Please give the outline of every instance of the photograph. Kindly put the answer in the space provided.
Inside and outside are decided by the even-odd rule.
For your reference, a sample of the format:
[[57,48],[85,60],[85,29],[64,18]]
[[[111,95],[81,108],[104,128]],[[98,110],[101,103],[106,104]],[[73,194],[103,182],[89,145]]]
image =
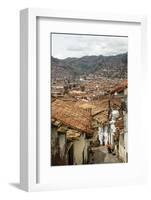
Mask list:
[[62,166],[79,165],[128,163],[128,36],[118,35],[105,35],[73,33],[63,33],[51,32],[50,35],[50,93],[50,121],[51,125],[50,138],[50,166]]

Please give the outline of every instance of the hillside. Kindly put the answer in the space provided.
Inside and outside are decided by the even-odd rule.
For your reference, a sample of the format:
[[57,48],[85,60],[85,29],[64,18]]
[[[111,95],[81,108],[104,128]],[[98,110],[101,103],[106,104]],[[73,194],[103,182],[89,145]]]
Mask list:
[[94,74],[109,78],[127,78],[127,53],[123,54],[121,54],[114,56],[101,56],[103,55],[97,56],[86,56],[79,58],[72,58],[60,59],[52,57],[51,58],[52,74],[52,78],[74,77],[78,77],[81,75],[87,75],[91,73]]

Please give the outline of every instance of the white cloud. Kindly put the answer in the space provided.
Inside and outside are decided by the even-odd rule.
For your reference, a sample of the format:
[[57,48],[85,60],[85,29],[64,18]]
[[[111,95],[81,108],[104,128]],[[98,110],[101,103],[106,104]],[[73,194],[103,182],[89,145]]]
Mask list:
[[87,55],[103,55],[107,56],[110,55],[114,55],[127,52],[128,50],[128,37],[105,36],[86,35],[66,34],[60,34],[52,33],[52,56],[59,58],[74,57],[81,57]]

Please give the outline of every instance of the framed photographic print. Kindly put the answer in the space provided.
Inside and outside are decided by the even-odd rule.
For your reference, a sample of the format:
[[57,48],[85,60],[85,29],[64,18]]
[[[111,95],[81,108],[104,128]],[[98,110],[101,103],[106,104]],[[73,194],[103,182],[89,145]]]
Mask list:
[[80,13],[60,11],[55,11],[44,9],[25,9],[20,12],[21,19],[20,27],[21,35],[20,40],[21,48],[20,59],[21,63],[20,74],[20,146],[20,178],[21,186],[24,190],[29,191],[48,190],[70,188],[93,187],[115,185],[124,185],[142,183],[146,182],[147,172],[146,173],[145,141],[144,124],[142,123],[141,108],[143,89],[145,87],[146,53],[146,18],[142,16],[103,15],[98,13]]

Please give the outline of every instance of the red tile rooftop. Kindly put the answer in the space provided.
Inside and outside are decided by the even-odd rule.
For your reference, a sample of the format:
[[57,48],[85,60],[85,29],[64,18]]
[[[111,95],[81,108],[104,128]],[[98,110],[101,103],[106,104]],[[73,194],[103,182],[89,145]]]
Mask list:
[[122,82],[117,85],[116,86],[113,90],[110,91],[111,94],[114,94],[116,92],[120,93],[121,92],[126,88],[128,87],[128,81],[127,80],[123,80]]
[[91,124],[91,118],[90,113],[84,110],[74,106],[74,102],[73,105],[69,104],[68,103],[61,100],[57,100],[52,102],[52,107],[51,114],[52,118],[61,122],[65,125],[71,128],[79,130],[86,133],[92,133]]
[[[87,133],[91,133],[92,131],[91,125],[92,121],[92,117],[100,123],[106,123],[108,119],[109,103],[109,97],[106,97],[106,99],[87,102],[82,101],[66,101],[57,99],[52,102],[52,119],[60,121],[62,124],[67,126],[70,128]],[[121,105],[121,98],[117,97],[112,97],[110,100],[110,104],[111,108],[116,109],[120,109]]]

